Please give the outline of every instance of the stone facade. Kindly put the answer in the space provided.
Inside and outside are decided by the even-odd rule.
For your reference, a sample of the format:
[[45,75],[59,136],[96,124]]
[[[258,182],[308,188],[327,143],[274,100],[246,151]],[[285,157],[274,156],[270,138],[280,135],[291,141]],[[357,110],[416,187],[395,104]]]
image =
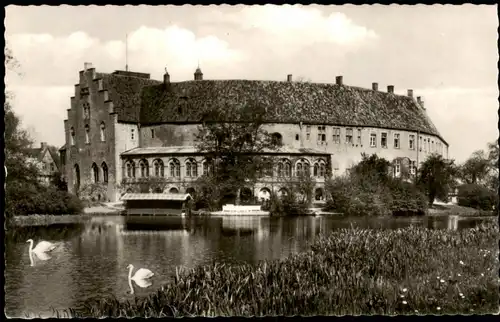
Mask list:
[[[203,173],[203,156],[196,152],[194,139],[205,109],[234,107],[250,101],[265,105],[268,115],[264,127],[268,132],[279,134],[286,149],[273,155],[278,160],[289,160],[294,174],[297,160],[306,160],[313,175],[315,162],[321,159],[333,175],[340,175],[361,160],[361,153],[376,154],[391,161],[396,160],[396,174],[405,162],[414,172],[430,153],[437,153],[448,158],[448,146],[428,117],[420,99],[413,99],[413,92],[409,90],[407,96],[393,95],[393,87],[388,87],[388,93],[378,92],[378,87],[369,89],[345,86],[337,76],[337,84],[305,84],[293,83],[290,76],[286,82],[238,81],[217,81],[203,80],[201,70],[196,72],[194,81],[171,83],[167,72],[162,82],[149,79],[149,74],[118,71],[111,74],[98,73],[88,62],[80,73],[65,123],[66,143],[61,152],[65,159],[64,171],[70,191],[75,192],[91,182],[106,186],[107,194],[104,198],[115,202],[123,192],[134,189],[142,181],[140,162],[147,165],[148,176],[156,177],[154,162],[160,159],[164,167],[164,174],[158,178],[155,190],[165,192],[174,191],[187,192],[196,178],[186,172],[188,160],[195,161],[198,176]],[[274,167],[274,175],[262,179],[255,188],[257,193],[264,190],[279,191],[283,184]],[[171,175],[169,166],[173,158],[179,162],[179,175]],[[127,162],[134,162],[135,176],[128,175]],[[317,188],[323,187],[324,179],[317,177]]]

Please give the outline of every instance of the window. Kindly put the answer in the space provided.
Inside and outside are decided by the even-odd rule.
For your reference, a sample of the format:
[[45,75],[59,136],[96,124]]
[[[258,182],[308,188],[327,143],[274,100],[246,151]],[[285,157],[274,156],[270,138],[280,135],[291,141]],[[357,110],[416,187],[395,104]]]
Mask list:
[[172,159],[169,164],[170,172],[170,176],[173,177],[180,178],[180,162],[176,159]]
[[104,161],[101,165],[103,176],[103,181],[104,183],[108,183],[108,168],[106,163]]
[[415,175],[416,173],[416,161],[410,161],[410,174]]
[[90,128],[88,124],[86,124],[85,127],[85,142],[86,144],[90,144],[90,138],[89,136]]
[[394,174],[396,177],[400,176],[401,172],[401,161],[399,160],[395,160]]
[[186,177],[196,177],[198,176],[197,171],[197,163],[194,159],[190,159],[186,161]]
[[297,142],[299,139],[299,134],[296,134],[295,139]]
[[306,176],[310,174],[310,168],[309,164],[306,159],[301,159],[296,165],[296,176],[302,176],[306,175]]
[[313,173],[315,177],[324,177],[326,172],[326,169],[324,161],[320,161],[314,164],[314,168]]
[[93,178],[92,176],[93,182],[94,183],[100,182],[99,181],[99,170],[96,164],[94,162],[92,165],[92,172]]
[[279,133],[276,132],[271,135],[271,140],[273,145],[282,145],[282,135]]
[[381,147],[386,148],[387,148],[387,133],[382,133],[381,136]]
[[419,139],[419,150],[422,151],[423,147],[425,151],[425,147],[422,146],[422,136],[420,136]]
[[362,131],[363,130],[359,129],[357,131],[357,144],[361,145],[362,143]]
[[337,144],[341,143],[340,142],[340,128],[333,128],[333,142]]
[[132,161],[128,161],[126,165],[126,174],[128,178],[135,178],[135,163]]
[[432,140],[431,143],[432,144],[431,147],[431,151],[434,152],[435,152],[435,147],[434,140]]
[[100,129],[100,138],[101,142],[104,142],[105,140],[105,123],[103,122],[101,122]]
[[164,164],[162,160],[161,159],[157,159],[153,161],[154,172],[156,177],[164,177]]
[[70,143],[71,145],[75,145],[75,131],[73,127],[71,127],[70,132]]
[[376,147],[376,135],[375,133],[371,133],[370,136],[370,147]]
[[427,141],[427,147],[426,147],[428,152],[432,152],[430,150],[431,145],[430,142],[430,138],[428,138]]
[[89,103],[85,102],[83,104],[83,109],[84,119],[90,119],[90,107]]
[[139,163],[141,177],[149,177],[149,166],[147,160],[141,160]]
[[155,138],[155,130],[153,129],[151,129],[151,138]]
[[131,139],[134,140],[134,138],[135,130],[133,129],[131,129]]
[[306,126],[306,139],[309,140],[310,138],[310,134],[311,128],[308,124],[308,126]]
[[50,165],[50,171],[53,172],[55,171],[55,165],[56,164],[52,163]]
[[326,140],[326,130],[325,126],[318,126],[318,141],[321,142],[325,142]]
[[410,150],[414,150],[415,148],[414,144],[415,138],[415,136],[413,135],[409,135],[409,148]]
[[277,172],[278,177],[290,177],[291,175],[291,167],[290,160],[289,162],[286,158],[285,160],[281,160],[278,164],[278,174]]
[[353,144],[353,129],[351,128],[347,128],[346,131],[346,143],[349,144]]
[[204,160],[202,164],[203,170],[203,175],[208,175],[209,173],[209,162],[205,160],[205,162]]
[[394,148],[399,149],[400,147],[400,134],[396,133],[394,135]]
[[271,177],[273,176],[273,165],[271,160],[265,160],[262,165],[261,174],[262,176]]

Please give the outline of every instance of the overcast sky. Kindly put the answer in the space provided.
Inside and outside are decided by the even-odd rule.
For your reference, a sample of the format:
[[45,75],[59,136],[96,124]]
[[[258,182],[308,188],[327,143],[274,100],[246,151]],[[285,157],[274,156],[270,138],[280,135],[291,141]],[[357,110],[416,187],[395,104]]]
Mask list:
[[287,74],[317,82],[334,82],[336,75],[344,75],[344,84],[369,88],[372,82],[379,82],[379,89],[386,91],[386,85],[394,85],[396,94],[406,94],[408,88],[414,89],[414,95],[423,97],[429,115],[450,147],[450,156],[460,162],[498,137],[497,34],[497,15],[495,6],[476,5],[354,6],[239,6],[103,6],[41,6],[35,7],[7,6],[6,11],[6,40],[20,64],[21,77],[7,71],[7,89],[15,94],[14,109],[22,117],[23,125],[29,129],[38,144],[42,141],[59,146],[64,144],[64,121],[78,78],[78,71],[83,69],[84,62],[91,62],[98,72],[111,72],[117,69],[125,69],[125,36],[128,32],[128,70],[151,73],[152,78],[161,79],[166,65],[173,81],[191,80],[199,60],[205,79],[248,79],[285,80]]

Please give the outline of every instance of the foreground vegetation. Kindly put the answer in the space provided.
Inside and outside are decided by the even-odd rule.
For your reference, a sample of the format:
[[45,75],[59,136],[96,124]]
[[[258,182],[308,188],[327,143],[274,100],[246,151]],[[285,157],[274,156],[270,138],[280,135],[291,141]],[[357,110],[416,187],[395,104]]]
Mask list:
[[255,266],[249,265],[230,266],[215,264],[188,270],[181,269],[177,271],[171,282],[144,298],[137,297],[131,302],[122,302],[110,297],[91,299],[82,308],[73,308],[58,314],[78,317],[126,317],[205,316],[322,315],[367,314],[429,314],[498,313],[499,294],[498,273],[498,223],[493,220],[476,228],[457,231],[431,230],[413,227],[396,230],[378,230],[344,229],[319,238],[311,247],[309,251],[295,255],[280,261],[262,262]]

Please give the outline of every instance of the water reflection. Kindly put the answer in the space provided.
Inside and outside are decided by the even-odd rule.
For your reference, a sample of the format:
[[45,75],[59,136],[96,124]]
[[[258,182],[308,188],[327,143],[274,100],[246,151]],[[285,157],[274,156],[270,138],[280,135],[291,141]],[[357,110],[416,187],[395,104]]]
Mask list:
[[[351,218],[347,219],[323,217],[280,218],[258,217],[194,217],[190,218],[174,217],[155,218],[147,217],[128,218],[103,216],[94,218],[83,225],[73,225],[27,228],[22,238],[6,240],[5,298],[7,315],[23,317],[27,311],[51,315],[51,307],[62,309],[81,306],[86,299],[99,295],[112,294],[119,299],[131,299],[127,265],[149,268],[155,275],[150,284],[141,282],[133,284],[135,295],[147,295],[172,278],[176,266],[192,267],[213,262],[238,263],[255,263],[259,261],[279,259],[306,249],[317,235],[341,228],[359,227],[374,229],[396,229],[412,225],[436,229],[456,230],[476,226],[485,218],[460,218],[455,216],[377,219],[365,218]],[[61,244],[50,260],[38,262],[31,268],[28,249],[25,241],[29,238],[42,239]]]

